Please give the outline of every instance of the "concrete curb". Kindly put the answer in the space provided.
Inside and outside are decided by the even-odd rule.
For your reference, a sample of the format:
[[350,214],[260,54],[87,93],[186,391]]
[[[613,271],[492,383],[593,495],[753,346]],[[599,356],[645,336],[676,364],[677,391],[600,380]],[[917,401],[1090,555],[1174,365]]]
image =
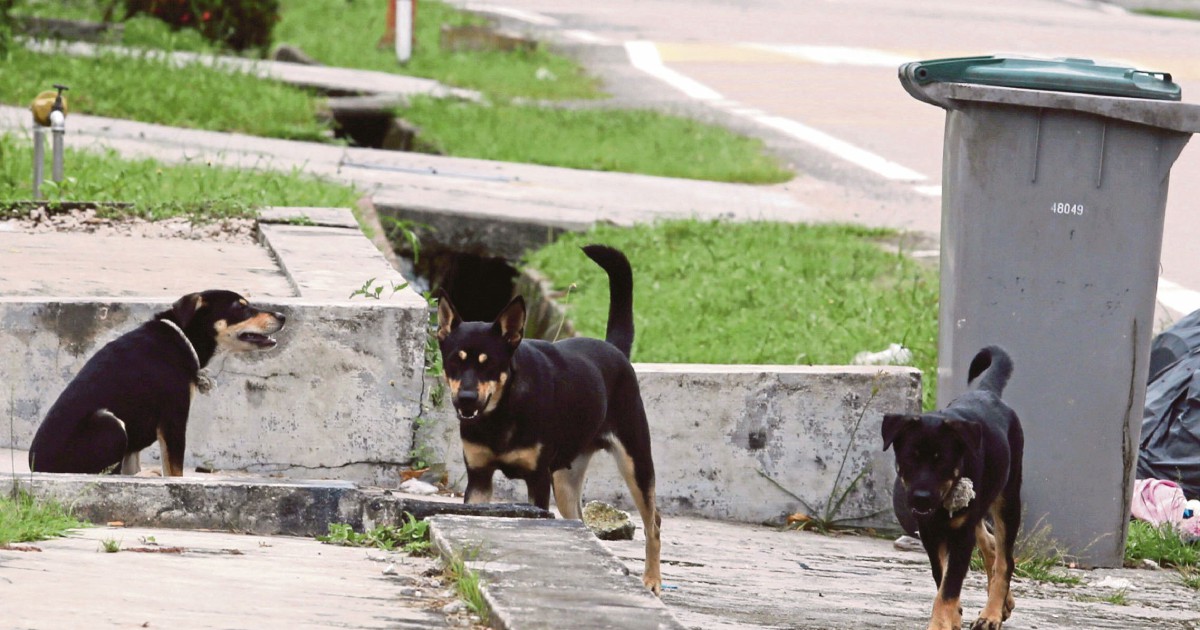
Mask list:
[[568,628],[583,630],[618,628],[624,630],[672,630],[684,628],[661,601],[648,591],[638,578],[604,547],[580,521],[550,520],[526,520],[518,522],[510,519],[437,516],[430,519],[431,538],[444,558],[463,557],[468,568],[480,572],[484,598],[490,610],[490,624],[499,630],[532,630]]
[[465,505],[458,499],[422,497],[359,487],[352,483],[335,481],[294,481],[211,477],[155,478],[34,473],[11,477],[17,487],[39,498],[51,498],[72,508],[77,517],[95,523],[121,522],[128,526],[175,529],[210,529],[266,535],[314,536],[326,534],[331,523],[349,523],[356,531],[404,523],[406,513],[420,519],[445,514],[510,518],[553,519],[550,513],[528,504]]

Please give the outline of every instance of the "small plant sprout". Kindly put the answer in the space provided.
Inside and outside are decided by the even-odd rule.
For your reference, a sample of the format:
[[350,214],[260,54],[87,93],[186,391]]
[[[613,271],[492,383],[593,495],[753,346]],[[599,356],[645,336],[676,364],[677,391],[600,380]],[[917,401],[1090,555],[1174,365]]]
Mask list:
[[122,541],[111,537],[100,540],[101,550],[106,553],[115,553],[121,550]]
[[[350,294],[349,299],[353,299],[356,296],[360,295],[364,297],[378,300],[382,298],[382,294],[386,287],[382,285],[374,285],[376,278],[370,278],[359,288],[355,290]],[[391,289],[390,296],[408,287],[410,283],[404,282],[398,285],[394,281],[389,281]]]

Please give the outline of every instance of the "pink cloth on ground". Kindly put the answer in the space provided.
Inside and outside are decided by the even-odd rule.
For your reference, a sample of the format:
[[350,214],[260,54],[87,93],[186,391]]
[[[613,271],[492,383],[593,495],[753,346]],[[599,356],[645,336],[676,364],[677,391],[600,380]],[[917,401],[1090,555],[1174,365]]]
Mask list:
[[1176,529],[1181,528],[1187,498],[1177,484],[1171,481],[1155,479],[1137,479],[1135,483],[1131,509],[1134,517],[1157,526],[1168,522]]

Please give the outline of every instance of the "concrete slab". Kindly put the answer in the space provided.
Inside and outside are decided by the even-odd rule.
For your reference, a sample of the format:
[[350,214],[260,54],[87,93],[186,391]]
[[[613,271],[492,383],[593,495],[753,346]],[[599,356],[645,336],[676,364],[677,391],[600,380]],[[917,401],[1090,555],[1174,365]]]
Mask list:
[[139,239],[132,248],[131,237],[70,233],[36,233],[0,231],[0,284],[6,297],[28,296],[117,297],[156,295],[177,297],[202,288],[223,287],[256,299],[290,298],[298,295],[267,250],[252,243],[214,243],[176,239]]
[[[242,534],[100,527],[75,531],[68,537],[20,546],[33,551],[0,550],[0,601],[4,602],[3,625],[9,628],[177,628],[224,630],[236,628],[316,629],[321,628],[393,628],[418,629],[452,626],[439,607],[457,599],[447,588],[421,574],[436,566],[436,561],[373,550],[325,545],[309,538],[247,536]],[[121,545],[117,553],[102,553],[102,542],[108,540]]]
[[430,518],[432,539],[445,557],[457,556],[467,559],[467,566],[481,573],[484,596],[492,612],[491,623],[499,630],[522,630],[571,628],[575,630],[608,629],[637,630],[643,629],[666,630],[682,628],[663,604],[603,548],[582,522],[557,520],[535,521],[448,516]]
[[[935,591],[925,553],[894,550],[891,540],[849,535],[835,536],[689,518],[665,518],[662,527],[663,601],[684,626],[700,630],[732,630],[746,628],[800,628],[816,630],[844,630],[852,628],[912,629],[927,624]],[[1150,628],[1189,630],[1200,628],[1200,612],[1195,605],[1196,592],[1181,584],[1178,573],[1170,570],[1102,569],[1069,571],[1084,581],[1079,586],[1061,586],[1018,578],[1014,581],[1015,610],[1004,626],[1005,630],[1109,629]],[[986,601],[985,578],[981,572],[970,572],[963,588],[964,622],[972,622]],[[633,541],[604,541],[602,545],[632,569],[641,567],[644,541],[639,536]],[[1127,606],[1102,601],[1124,590]]]

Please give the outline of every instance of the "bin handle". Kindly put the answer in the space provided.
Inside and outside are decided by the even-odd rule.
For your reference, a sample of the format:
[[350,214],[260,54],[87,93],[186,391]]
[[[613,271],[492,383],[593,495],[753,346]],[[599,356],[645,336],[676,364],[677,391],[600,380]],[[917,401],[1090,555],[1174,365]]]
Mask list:
[[1138,74],[1143,74],[1152,77],[1160,77],[1162,81],[1169,83],[1173,83],[1172,76],[1170,72],[1150,71],[1133,69],[1129,71],[1129,75]]

